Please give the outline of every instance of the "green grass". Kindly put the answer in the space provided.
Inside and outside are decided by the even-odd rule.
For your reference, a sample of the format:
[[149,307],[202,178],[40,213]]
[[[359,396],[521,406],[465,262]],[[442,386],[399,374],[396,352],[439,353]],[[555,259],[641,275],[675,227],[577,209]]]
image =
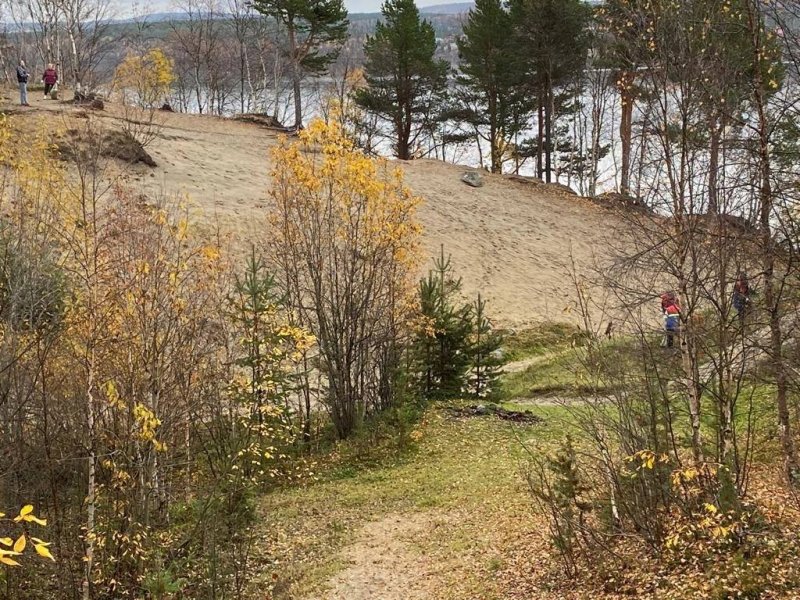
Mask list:
[[[509,410],[529,410],[544,420],[541,424],[520,426],[491,417],[453,418],[442,405],[428,410],[419,425],[404,424],[413,430],[407,435],[398,436],[390,423],[381,428],[369,427],[353,440],[328,446],[318,468],[318,480],[302,487],[281,489],[263,498],[261,528],[270,559],[261,586],[277,577],[275,598],[321,597],[329,579],[348,566],[339,551],[352,543],[364,525],[390,515],[399,518],[432,514],[447,526],[434,527],[409,544],[413,551],[447,566],[450,598],[502,598],[496,574],[504,569],[503,537],[513,525],[517,534],[527,529],[518,525],[533,518],[522,472],[527,459],[526,449],[550,448],[578,427],[570,407],[554,404],[535,405],[522,399],[549,394],[577,398],[585,393],[609,391],[590,378],[586,363],[587,350],[574,343],[574,327],[554,325],[524,331],[507,338],[506,355],[515,360],[536,359],[528,368],[504,376],[500,405]],[[615,378],[640,365],[641,353],[636,340],[620,338],[600,345],[601,358],[616,369]],[[765,438],[764,428],[774,428],[773,390],[765,385],[750,381],[742,397],[753,397],[753,422]],[[689,443],[689,428],[684,403],[675,402],[676,429],[682,446]],[[708,393],[704,399],[704,432],[710,449],[715,428],[713,400]],[[665,353],[662,373],[670,379],[680,377],[680,361]],[[741,432],[749,416],[740,404],[736,427]],[[753,449],[767,460],[774,447]]]
[[500,399],[504,401],[554,394],[564,393],[574,395],[586,390],[582,387],[581,376],[585,372],[578,349],[568,348],[560,352],[554,353],[541,359],[521,370],[507,374],[501,385]]
[[503,349],[506,360],[510,362],[522,360],[536,356],[546,355],[558,350],[569,347],[584,338],[585,334],[574,325],[561,323],[545,323],[529,329],[520,330],[512,333],[504,332],[505,338]]
[[[521,442],[546,441],[561,435],[563,411],[559,406],[535,411],[546,420],[542,424],[521,426],[490,417],[453,418],[443,409],[431,409],[412,436],[419,440],[403,453],[387,452],[384,461],[371,460],[367,465],[351,464],[352,456],[344,443],[336,454],[348,457],[346,463],[324,466],[319,480],[305,487],[280,490],[263,498],[262,526],[280,566],[275,571],[280,581],[277,598],[319,594],[327,580],[344,566],[336,552],[353,539],[360,526],[389,514],[438,513],[481,514],[490,509],[528,511],[529,500],[520,475],[520,467],[526,456]],[[461,554],[476,534],[469,522],[437,533],[446,537],[436,550],[453,555]],[[492,585],[488,579],[474,585]]]
[[[516,399],[552,396],[580,397],[608,392],[608,384],[595,375],[590,365],[590,355],[587,351],[587,334],[570,325],[550,324],[519,332],[507,338],[505,347],[510,361],[519,360],[530,360],[525,368],[507,373],[503,379],[499,399],[505,403]],[[595,348],[600,359],[623,370],[634,362],[640,352],[637,340],[630,338],[618,338],[611,340],[597,340]]]

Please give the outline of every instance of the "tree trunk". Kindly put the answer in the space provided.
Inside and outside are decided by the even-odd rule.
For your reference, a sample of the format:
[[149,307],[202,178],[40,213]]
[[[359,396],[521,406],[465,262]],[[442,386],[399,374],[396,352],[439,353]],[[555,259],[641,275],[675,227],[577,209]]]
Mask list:
[[548,74],[546,85],[545,127],[545,182],[551,183],[552,163],[552,153],[553,147],[552,141],[553,95],[552,82]]
[[764,298],[769,317],[771,358],[775,376],[777,413],[780,440],[784,457],[784,468],[787,479],[792,483],[796,483],[800,473],[792,434],[788,404],[788,385],[789,381],[783,347],[784,340],[781,321],[780,300],[780,285],[776,285],[775,277],[776,247],[771,221],[774,201],[771,183],[772,170],[769,144],[770,124],[767,113],[762,54],[763,56],[762,21],[761,16],[753,2],[748,1],[747,5],[750,31],[753,38],[753,63],[754,67],[753,90],[753,98],[758,116],[758,129],[759,141],[758,158],[760,162],[759,214],[763,257],[762,265],[764,276]]
[[543,157],[544,135],[544,99],[540,88],[538,96],[538,112],[537,125],[538,129],[537,146],[537,177],[542,178],[543,176]]
[[94,351],[91,349],[89,358],[87,384],[87,422],[89,434],[89,447],[87,493],[86,502],[87,510],[85,539],[86,543],[86,548],[84,560],[85,575],[82,594],[83,600],[92,600],[91,587],[94,553],[95,520],[96,502],[96,470],[95,425],[95,409],[94,388],[95,364]]
[[247,46],[245,44],[244,49],[244,56],[245,66],[246,80],[248,91],[248,97],[246,105],[247,111],[251,111],[250,110],[254,101],[255,93],[253,83],[252,75],[249,58],[247,50]]
[[502,150],[501,146],[502,142],[500,138],[498,124],[497,97],[496,92],[492,91],[489,97],[488,105],[490,133],[491,169],[491,173],[502,173]]
[[[693,461],[700,463],[703,459],[701,427],[701,405],[702,389],[700,383],[700,375],[697,357],[697,347],[694,338],[693,324],[690,318],[683,321],[683,340],[678,342],[685,345],[682,349],[683,367],[689,406]],[[682,296],[686,298],[686,287],[682,286]]]
[[620,134],[622,159],[620,179],[620,193],[623,195],[630,195],[630,181],[631,159],[632,135],[632,117],[634,100],[632,90],[635,77],[635,73],[628,71],[624,71],[619,74],[617,81],[617,86],[620,94],[621,106]]
[[240,42],[240,112],[243,113],[245,112],[245,92],[244,94],[245,86],[245,62],[244,45]]
[[596,188],[598,179],[601,124],[601,110],[599,98],[593,97],[592,112],[591,110],[592,121],[590,160],[589,191],[589,196],[592,197],[596,195]]
[[398,94],[399,108],[399,114],[397,120],[396,127],[398,131],[397,140],[397,158],[404,160],[411,160],[411,150],[410,145],[412,116],[411,113],[411,100],[406,98],[405,94]]
[[709,115],[708,121],[709,133],[709,163],[708,186],[708,213],[713,214],[719,214],[718,189],[718,177],[720,146],[720,141],[722,128],[721,123],[721,118],[714,115]]
[[76,41],[71,26],[68,30],[68,32],[73,58],[73,74],[75,81],[75,95],[78,97],[83,94],[82,85]]
[[303,126],[302,113],[302,107],[300,73],[300,69],[298,52],[295,27],[293,20],[289,20],[287,24],[291,60],[292,78],[294,101],[294,128],[299,131]]

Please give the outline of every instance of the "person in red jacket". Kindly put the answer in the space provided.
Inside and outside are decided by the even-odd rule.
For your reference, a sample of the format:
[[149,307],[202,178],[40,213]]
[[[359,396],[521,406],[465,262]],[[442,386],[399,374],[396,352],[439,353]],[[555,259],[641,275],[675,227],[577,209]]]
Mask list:
[[42,80],[44,84],[44,99],[47,99],[58,80],[58,75],[56,70],[53,64],[49,64],[43,74]]
[[675,337],[680,335],[680,309],[676,303],[672,303],[666,309],[664,315],[664,322],[666,341],[666,347],[670,348],[674,347],[674,343]]
[[677,296],[674,292],[666,292],[660,295],[662,313],[664,317],[664,323],[665,337],[663,345],[670,348],[674,347],[674,343],[675,337],[680,335],[680,316],[681,312]]

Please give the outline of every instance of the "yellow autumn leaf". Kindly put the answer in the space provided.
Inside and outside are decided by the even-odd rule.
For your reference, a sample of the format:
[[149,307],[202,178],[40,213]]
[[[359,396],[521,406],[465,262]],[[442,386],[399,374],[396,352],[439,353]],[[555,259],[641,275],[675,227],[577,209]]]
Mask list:
[[0,555],[0,563],[3,564],[11,566],[20,566],[18,562],[12,559],[5,556]]
[[708,513],[715,514],[717,511],[717,507],[712,504],[708,503],[704,503],[704,508]]
[[14,541],[12,538],[6,537],[4,538],[0,538],[0,544],[5,545],[3,546],[11,547]]
[[201,252],[204,258],[209,262],[213,262],[219,259],[220,255],[219,249],[215,246],[211,245],[207,245],[202,248]]
[[13,548],[14,552],[21,553],[23,552],[26,546],[26,538],[23,533],[15,542]]
[[34,548],[38,555],[42,557],[52,559],[50,560],[56,561],[52,555],[49,550],[45,545],[39,544],[34,544]]
[[24,516],[22,520],[26,522],[30,522],[35,523],[41,526],[46,526],[47,524],[46,519],[41,519],[31,514],[29,514]]

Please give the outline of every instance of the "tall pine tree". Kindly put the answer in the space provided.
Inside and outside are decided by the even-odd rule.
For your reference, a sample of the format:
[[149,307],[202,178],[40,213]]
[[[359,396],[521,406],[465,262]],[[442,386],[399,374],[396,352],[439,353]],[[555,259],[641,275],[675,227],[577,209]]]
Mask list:
[[420,20],[419,12],[413,0],[386,0],[381,9],[383,18],[376,26],[375,34],[367,38],[364,48],[366,57],[365,70],[366,87],[357,91],[355,95],[356,103],[367,111],[377,115],[390,123],[395,154],[398,158],[406,160],[411,158],[416,144],[423,133],[436,118],[446,86],[449,67],[445,61],[435,59],[436,42],[434,28],[428,21]]
[[338,55],[341,46],[348,37],[347,11],[342,0],[252,0],[253,8],[260,13],[274,18],[287,29],[289,58],[293,88],[295,128],[299,129],[303,127],[302,108],[301,81],[304,73],[321,74]]
[[463,35],[458,41],[460,63],[457,81],[467,95],[465,118],[472,126],[481,131],[490,148],[490,168],[493,173],[502,173],[503,153],[508,144],[525,125],[533,105],[524,88],[523,72],[517,59],[519,55],[514,52],[514,39],[509,33],[513,28],[513,21],[502,0],[476,0],[474,8],[470,11],[463,29]]
[[533,87],[528,91],[535,95],[538,108],[538,134],[537,171],[547,182],[551,182],[553,167],[556,89],[585,68],[590,41],[589,28],[591,9],[583,0],[510,0],[511,17],[516,29],[514,49],[524,72]]

